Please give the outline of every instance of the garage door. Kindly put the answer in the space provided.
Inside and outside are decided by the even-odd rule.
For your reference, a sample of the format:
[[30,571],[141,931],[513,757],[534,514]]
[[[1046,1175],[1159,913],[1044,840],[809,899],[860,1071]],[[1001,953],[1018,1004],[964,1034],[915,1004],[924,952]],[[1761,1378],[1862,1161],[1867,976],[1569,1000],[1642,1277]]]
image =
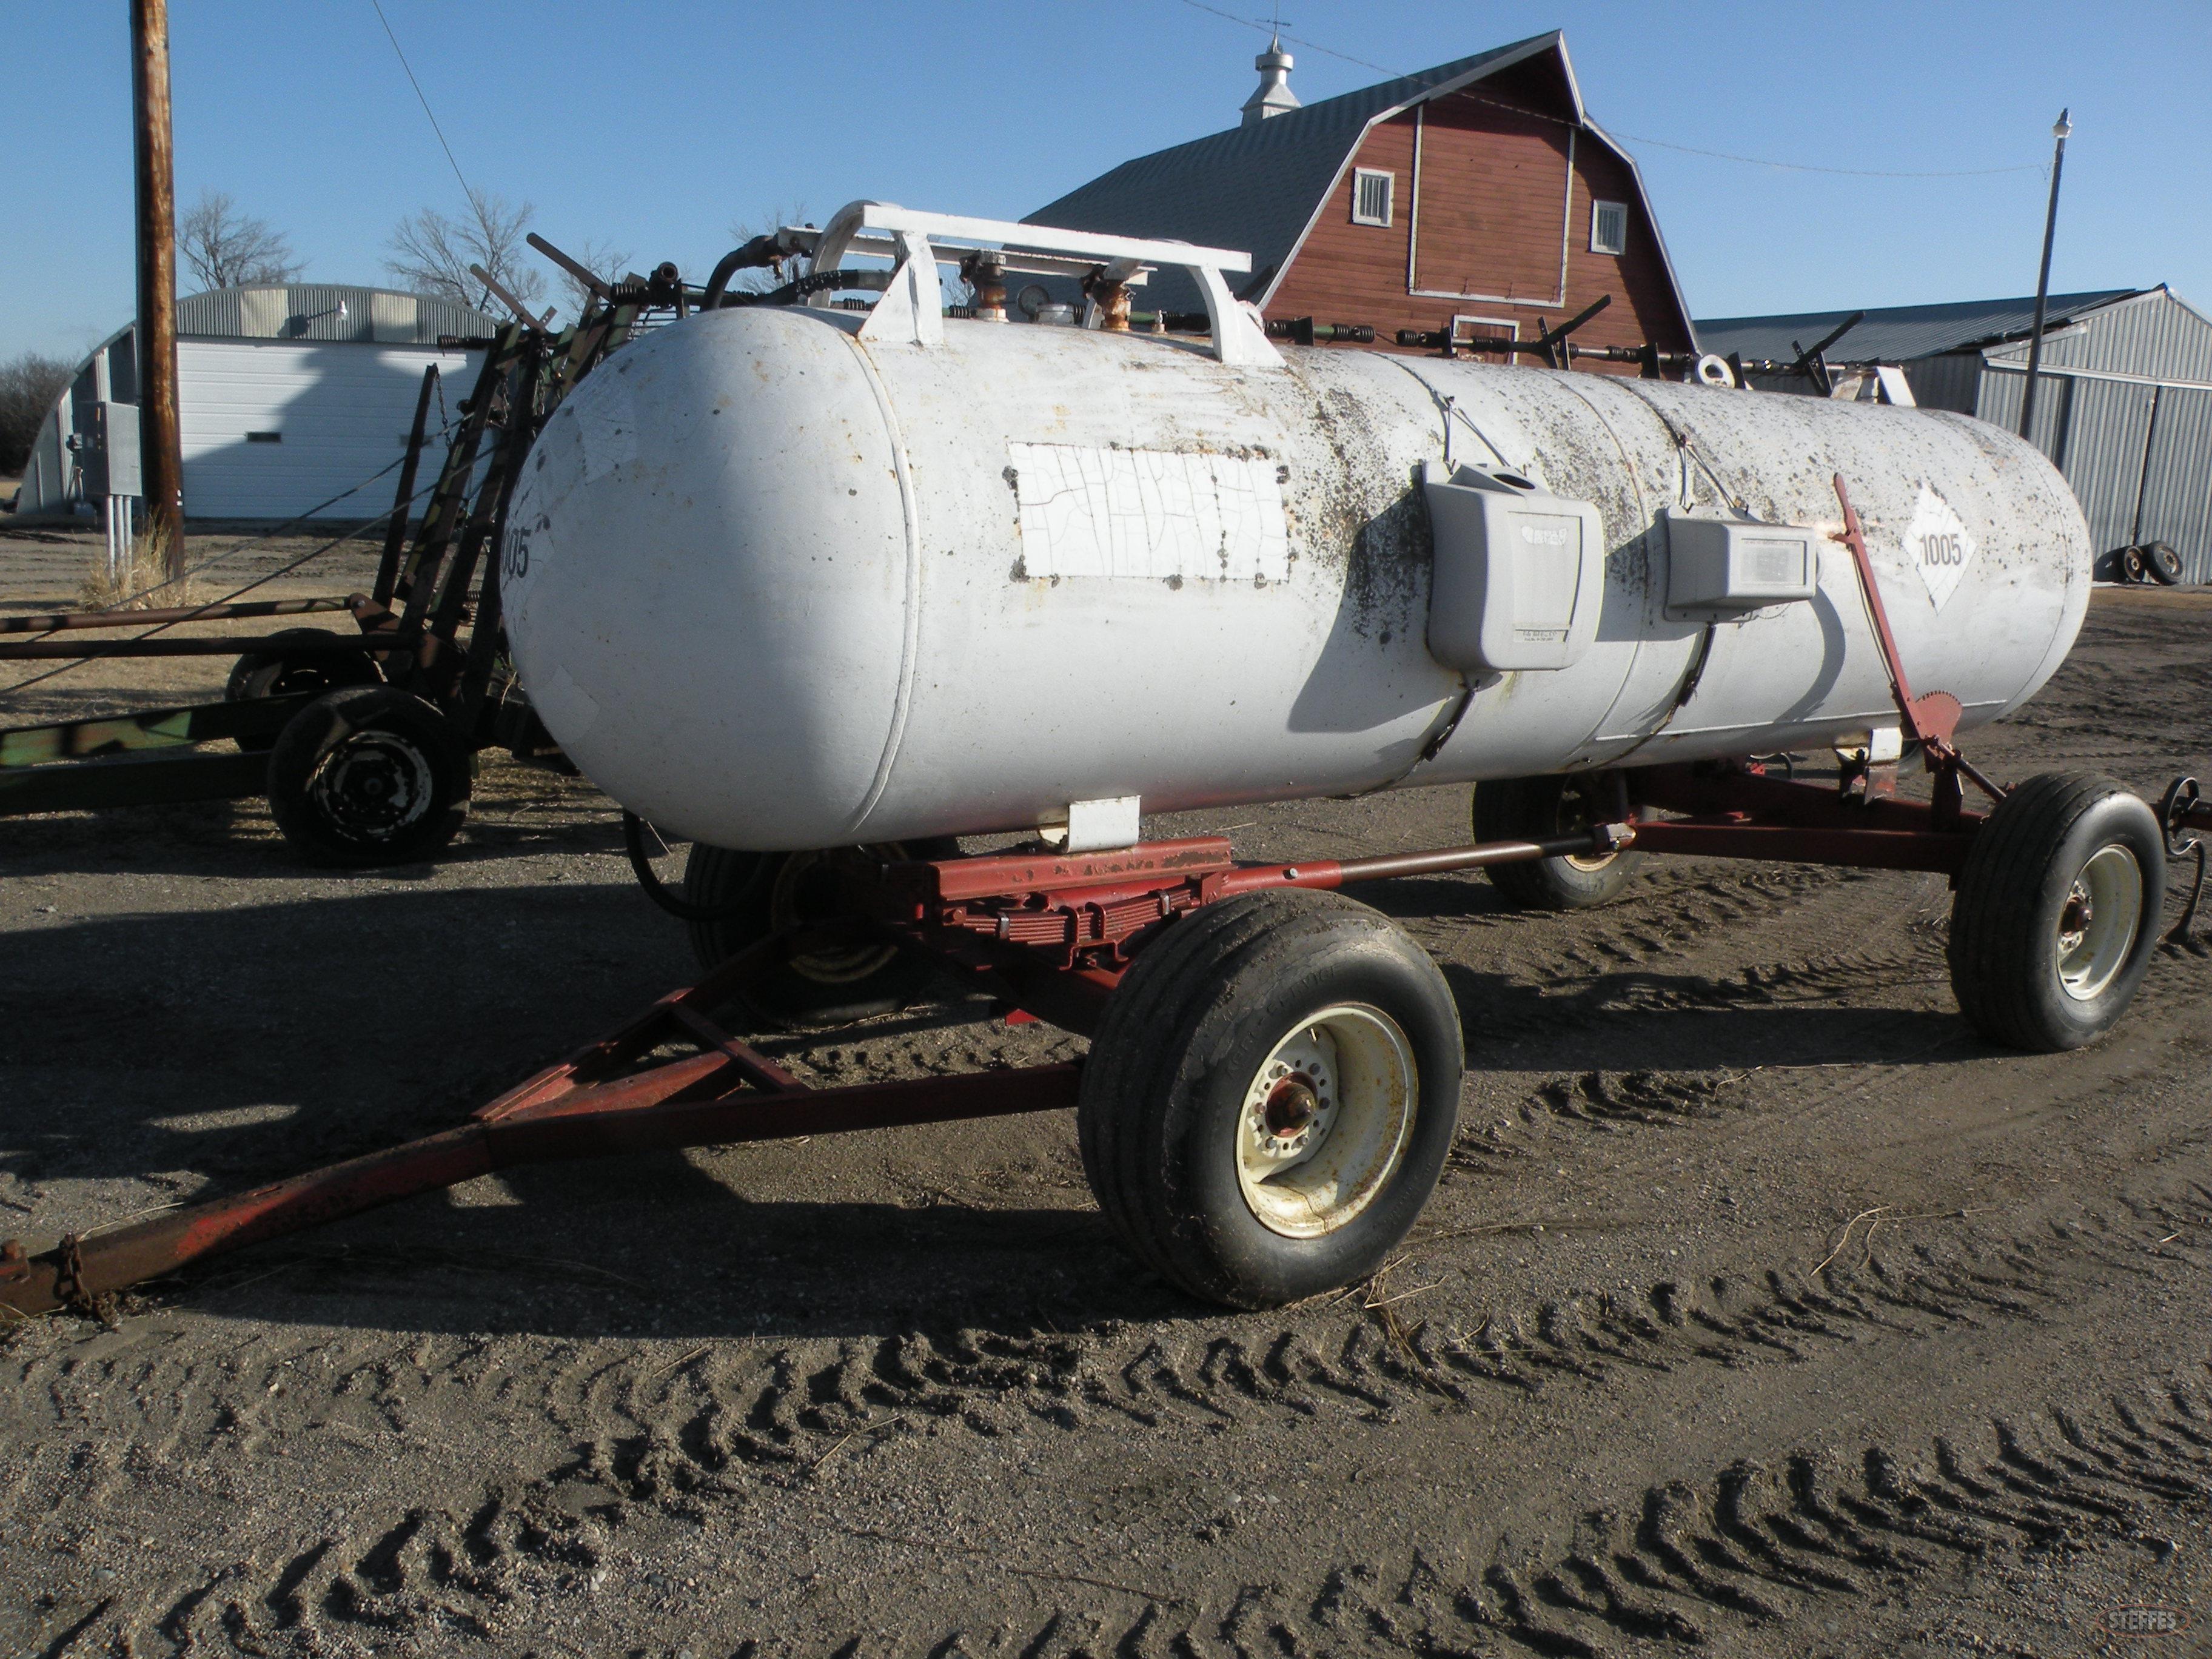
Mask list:
[[[179,400],[185,513],[198,519],[283,520],[311,513],[327,519],[371,519],[390,508],[395,483],[389,469],[402,457],[425,366],[437,363],[444,381],[444,409],[453,413],[471,386],[481,354],[364,343],[185,340],[179,342]],[[434,434],[441,410],[434,398],[430,422]]]

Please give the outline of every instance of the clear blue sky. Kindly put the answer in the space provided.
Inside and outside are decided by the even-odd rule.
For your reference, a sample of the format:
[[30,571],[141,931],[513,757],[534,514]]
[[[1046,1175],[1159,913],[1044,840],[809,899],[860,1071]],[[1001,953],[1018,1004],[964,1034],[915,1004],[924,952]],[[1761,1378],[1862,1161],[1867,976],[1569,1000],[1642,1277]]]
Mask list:
[[[2051,122],[2062,104],[2074,111],[2053,283],[2057,291],[2167,283],[2212,307],[2212,0],[1784,4],[1442,3],[1442,0],[1285,0],[1285,33],[1402,72],[1560,26],[1595,118],[1623,136],[1780,161],[1870,171],[2036,167],[1982,178],[1881,179],[1747,166],[1632,141],[1694,312],[1700,316],[1978,298],[2033,291]],[[557,243],[600,235],[646,263],[671,258],[696,277],[729,245],[728,225],[800,204],[816,218],[863,194],[945,210],[1015,218],[1122,160],[1234,124],[1263,35],[1180,0],[1034,0],[1013,6],[383,0],[469,179],[537,208],[537,227]],[[420,205],[455,206],[459,189],[368,0],[172,0],[178,198],[216,187],[289,233],[313,280],[379,283],[392,223]],[[131,313],[131,187],[126,0],[0,0],[0,116],[9,137],[0,172],[0,356],[29,347],[72,356]],[[1310,101],[1384,78],[1374,70],[1296,44],[1292,88]]]

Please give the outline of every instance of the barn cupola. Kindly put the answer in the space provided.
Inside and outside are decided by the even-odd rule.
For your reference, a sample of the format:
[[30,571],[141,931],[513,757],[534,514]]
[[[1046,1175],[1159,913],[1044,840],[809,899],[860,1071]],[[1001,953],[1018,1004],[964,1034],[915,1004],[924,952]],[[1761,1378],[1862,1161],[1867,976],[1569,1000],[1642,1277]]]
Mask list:
[[1248,129],[1269,118],[1298,109],[1301,102],[1287,86],[1287,77],[1295,60],[1283,50],[1279,35],[1272,38],[1269,48],[1255,58],[1255,66],[1261,73],[1261,84],[1242,107],[1242,125]]

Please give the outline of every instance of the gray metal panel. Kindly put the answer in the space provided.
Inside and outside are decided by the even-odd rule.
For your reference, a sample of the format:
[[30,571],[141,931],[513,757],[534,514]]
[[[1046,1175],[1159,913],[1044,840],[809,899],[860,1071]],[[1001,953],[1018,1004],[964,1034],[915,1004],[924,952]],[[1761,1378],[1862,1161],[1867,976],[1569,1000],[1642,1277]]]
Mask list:
[[[2095,550],[2101,554],[2131,543],[2154,388],[2141,383],[2057,374],[2039,386],[2033,441],[2056,462],[2081,503]],[[1978,416],[2017,432],[2025,373],[1991,363],[1984,375]]]
[[2212,391],[2161,388],[2145,481],[2138,540],[2163,540],[2183,555],[2185,580],[2198,583],[2212,581]]
[[1946,410],[1975,415],[1983,368],[1980,352],[1966,351],[1925,356],[1905,364],[1907,382],[1919,407]]
[[[2173,380],[2212,381],[2212,321],[2163,289],[2081,317],[2066,334],[2045,341],[2042,362],[2054,367],[2069,366]],[[2028,346],[2024,343],[1993,349],[1991,357],[2025,362]]]
[[[1826,354],[1832,362],[1903,362],[2027,333],[2033,326],[2034,304],[2033,296],[1872,310]],[[1790,358],[1795,355],[1792,341],[1809,346],[1852,314],[1849,308],[1819,313],[1700,320],[1695,325],[1701,348],[1724,356],[1734,350],[1748,358]],[[2046,326],[2064,322],[2078,313],[2130,297],[2136,290],[2110,290],[2051,296],[2047,304]]]
[[[441,337],[481,337],[494,335],[501,324],[486,313],[441,298],[353,285],[297,283],[284,287],[261,287],[212,290],[179,300],[177,328],[180,336],[207,338],[259,338],[434,344]],[[410,328],[398,325],[410,307],[415,316]]]

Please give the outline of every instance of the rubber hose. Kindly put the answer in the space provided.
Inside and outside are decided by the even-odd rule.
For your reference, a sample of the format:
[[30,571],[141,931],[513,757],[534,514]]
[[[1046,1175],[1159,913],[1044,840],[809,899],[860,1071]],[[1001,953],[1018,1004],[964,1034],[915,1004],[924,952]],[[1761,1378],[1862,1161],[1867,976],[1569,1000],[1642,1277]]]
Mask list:
[[709,922],[733,918],[743,908],[742,903],[718,907],[695,904],[675,896],[674,890],[654,872],[644,845],[644,832],[649,826],[641,819],[624,808],[622,814],[625,847],[634,873],[646,895],[653,904],[675,918],[689,922]]

